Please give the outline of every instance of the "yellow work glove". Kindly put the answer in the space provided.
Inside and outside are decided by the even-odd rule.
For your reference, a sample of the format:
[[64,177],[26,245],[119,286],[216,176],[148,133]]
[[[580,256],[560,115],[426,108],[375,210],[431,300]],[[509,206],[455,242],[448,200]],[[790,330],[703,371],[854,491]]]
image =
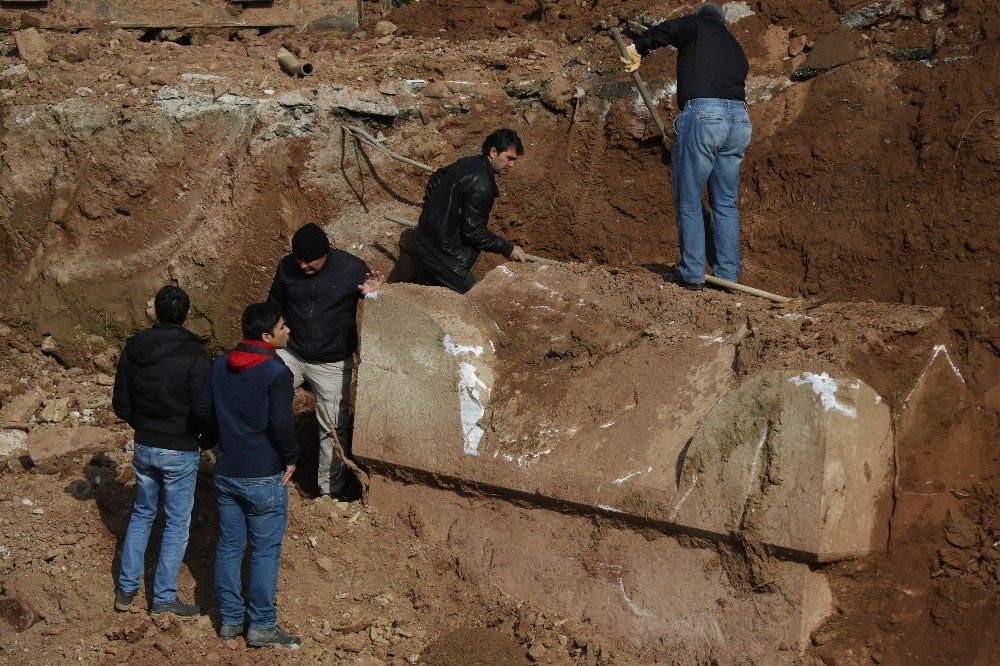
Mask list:
[[636,49],[634,45],[629,45],[626,49],[626,55],[619,58],[624,66],[625,71],[628,73],[636,72],[639,68],[641,63],[642,57]]

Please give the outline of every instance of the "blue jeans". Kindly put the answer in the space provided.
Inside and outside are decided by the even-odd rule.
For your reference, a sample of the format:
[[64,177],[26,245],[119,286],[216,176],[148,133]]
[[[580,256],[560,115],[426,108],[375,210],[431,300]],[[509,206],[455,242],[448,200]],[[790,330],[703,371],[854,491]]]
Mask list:
[[679,277],[686,282],[703,283],[705,278],[706,252],[706,233],[701,201],[707,183],[713,216],[712,234],[715,251],[710,259],[716,277],[736,282],[740,270],[739,247],[739,216],[737,208],[740,167],[753,130],[743,101],[708,98],[697,98],[687,102],[675,122],[675,143],[672,155],[672,181],[680,244]]
[[187,546],[200,456],[199,451],[177,451],[141,445],[136,443],[132,462],[136,481],[134,506],[124,541],[118,587],[124,593],[134,593],[140,586],[144,571],[145,552],[153,523],[156,517],[161,491],[166,519],[153,586],[152,604],[169,604],[176,600],[178,575]]
[[[217,475],[215,479],[220,517],[220,531],[215,563],[215,592],[224,624],[243,625],[245,614],[249,616],[251,628],[270,628],[276,626],[275,599],[278,579],[279,557],[288,514],[288,498],[287,487],[281,484],[282,475],[256,478],[236,478]],[[241,568],[248,541],[251,547],[247,605],[241,592]]]

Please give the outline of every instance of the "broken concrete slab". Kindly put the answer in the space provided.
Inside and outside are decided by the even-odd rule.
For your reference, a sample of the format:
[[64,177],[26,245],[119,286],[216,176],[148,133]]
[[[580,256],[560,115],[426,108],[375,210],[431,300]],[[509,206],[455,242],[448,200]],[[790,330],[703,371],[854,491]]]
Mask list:
[[115,432],[104,428],[88,426],[80,426],[75,428],[47,428],[34,431],[29,434],[27,441],[28,456],[37,470],[44,473],[48,473],[58,470],[58,459],[66,455],[83,453],[98,452],[112,448],[118,436]]
[[846,29],[823,35],[816,39],[815,43],[805,60],[793,73],[791,77],[792,81],[803,81],[840,66],[867,57],[868,51],[862,42],[857,38],[856,34]]
[[889,407],[876,392],[856,378],[808,372],[770,372],[751,377],[711,410],[692,440],[682,465],[681,486],[686,489],[673,514],[676,524],[695,531],[719,535],[732,533],[796,553],[808,560],[824,562],[860,556],[883,550],[887,543],[893,467],[893,432]]

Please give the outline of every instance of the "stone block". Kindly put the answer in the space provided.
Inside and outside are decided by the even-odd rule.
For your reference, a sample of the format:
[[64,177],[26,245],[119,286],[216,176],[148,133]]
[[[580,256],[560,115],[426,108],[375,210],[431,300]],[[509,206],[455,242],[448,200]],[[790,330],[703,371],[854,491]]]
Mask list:
[[710,411],[693,438],[683,463],[680,485],[685,491],[672,516],[673,523],[693,531],[718,535],[741,533],[746,537],[791,552],[808,560],[823,562],[865,555],[886,547],[893,469],[893,432],[889,407],[875,391],[856,378],[809,372],[771,372],[752,376]]

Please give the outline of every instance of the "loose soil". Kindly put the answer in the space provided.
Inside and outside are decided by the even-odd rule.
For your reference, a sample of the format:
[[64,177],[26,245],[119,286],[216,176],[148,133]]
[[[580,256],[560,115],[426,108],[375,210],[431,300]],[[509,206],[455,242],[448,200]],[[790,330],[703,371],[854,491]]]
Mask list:
[[[238,310],[263,296],[291,232],[307,219],[325,222],[338,244],[402,281],[414,276],[406,234],[381,218],[386,211],[416,219],[426,174],[341,142],[340,123],[362,123],[397,152],[438,167],[473,151],[494,127],[513,126],[525,140],[526,154],[502,185],[491,226],[533,253],[614,270],[595,285],[615,321],[597,322],[572,343],[507,348],[537,373],[522,389],[556,385],[580,358],[599,357],[656,325],[661,293],[686,304],[690,336],[747,324],[736,369],[743,373],[794,360],[797,349],[827,349],[830,368],[850,366],[892,404],[897,420],[899,471],[889,552],[828,567],[839,612],[813,638],[802,663],[992,663],[1000,645],[1000,522],[1000,278],[997,273],[1000,133],[1000,13],[990,0],[938,3],[904,1],[898,11],[850,34],[865,57],[798,84],[787,80],[808,54],[794,46],[836,31],[854,3],[766,0],[732,27],[751,59],[750,110],[755,136],[742,171],[743,282],[804,299],[788,312],[713,292],[688,295],[655,279],[677,255],[667,159],[603,29],[648,14],[663,19],[691,9],[679,3],[415,1],[388,12],[383,3],[366,2],[365,34],[282,30],[125,31],[106,24],[72,34],[41,30],[51,55],[26,64],[9,31],[0,32],[0,274],[5,284],[0,370],[4,433],[27,395],[31,432],[82,424],[107,428],[124,442],[129,431],[110,414],[108,384],[122,339],[147,323],[147,299],[161,283],[176,279],[196,301],[190,324],[218,350],[234,343]],[[448,663],[474,645],[483,663],[522,663],[530,649],[542,663],[652,663],[642,649],[591,624],[501,593],[463,568],[453,553],[422,542],[419,516],[312,498],[310,451],[296,480],[279,588],[280,620],[307,639],[287,660],[341,663]],[[215,640],[210,622],[149,621],[140,611],[115,615],[109,602],[132,495],[130,453],[120,448],[66,457],[44,471],[7,457],[0,500],[0,599],[22,598],[44,619],[23,633],[0,618],[0,655],[11,663],[116,662],[263,663],[274,656]],[[396,118],[340,109],[311,115],[304,103],[249,116],[229,105],[198,114],[174,105],[171,95],[272,100],[327,83],[350,87],[404,109]],[[181,596],[211,605],[211,562],[216,528],[210,458],[202,469]],[[878,330],[900,304],[945,308],[933,330],[946,341],[945,356],[931,347],[902,321]],[[666,48],[649,57],[641,70],[669,123],[676,114],[669,92],[676,57]],[[289,36],[307,47],[317,75],[301,81],[282,74],[272,55]],[[308,395],[295,402],[302,442],[315,441]],[[67,397],[70,414],[55,424],[40,424],[41,407]],[[871,302],[871,322],[842,313],[837,301]],[[31,20],[4,5],[0,29],[27,27]],[[392,37],[375,33],[381,17],[398,26]],[[485,256],[475,271],[480,278],[499,261]],[[922,60],[897,59],[899,52],[924,48]],[[411,95],[403,90],[415,78],[428,84]],[[482,497],[455,495],[458,503],[480,504]]]

